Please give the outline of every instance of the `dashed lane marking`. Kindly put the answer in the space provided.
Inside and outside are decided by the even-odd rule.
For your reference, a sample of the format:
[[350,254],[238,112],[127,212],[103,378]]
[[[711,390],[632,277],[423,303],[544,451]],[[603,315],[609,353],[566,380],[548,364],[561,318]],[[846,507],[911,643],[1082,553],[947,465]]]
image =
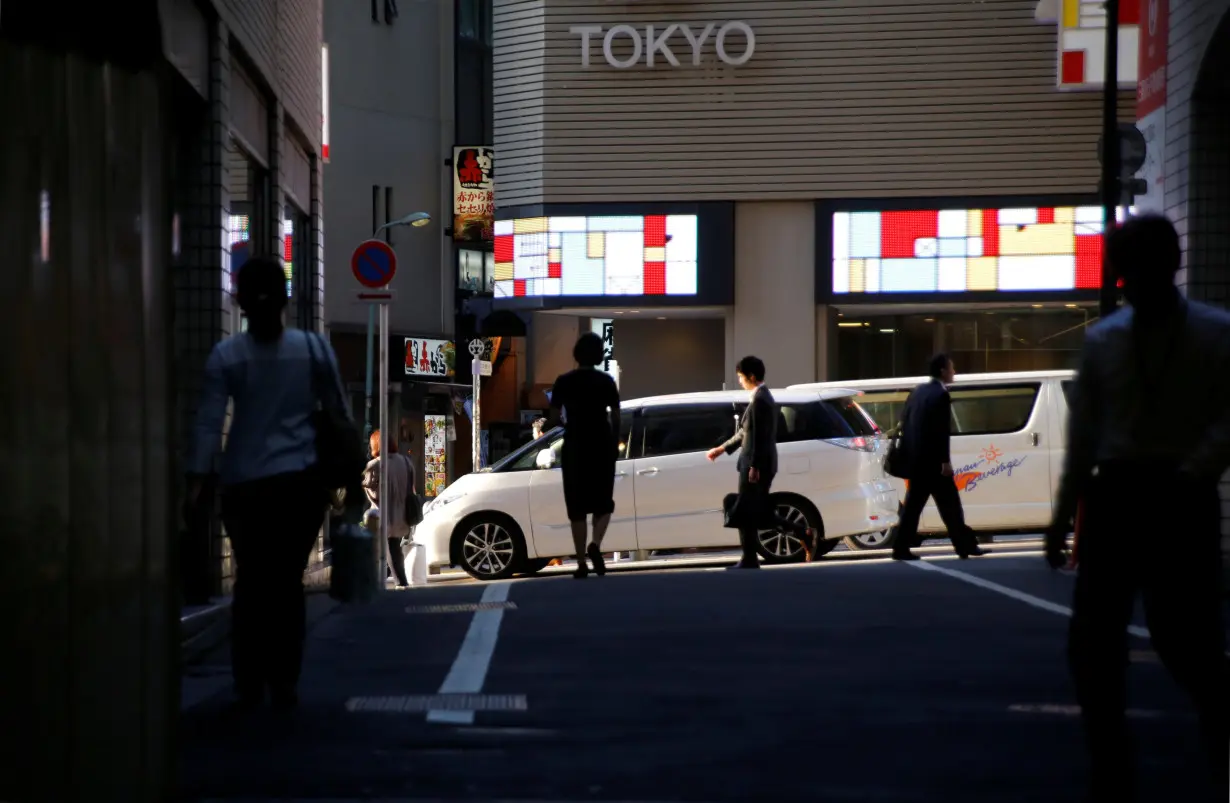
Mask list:
[[[1072,717],[1079,717],[1081,713],[1081,706],[1069,704],[1015,704],[1009,706],[1008,710],[1013,713],[1050,715]],[[1154,710],[1128,709],[1125,713],[1129,719],[1163,719],[1184,718],[1183,714]]]
[[[500,626],[504,613],[504,607],[481,608],[475,612],[464,640],[453,664],[439,690],[439,695],[477,695],[482,689],[498,639]],[[473,725],[475,709],[456,708],[452,709],[430,709],[427,714],[427,722],[467,725]],[[486,586],[479,604],[491,605],[508,601],[510,582],[498,582]]]
[[420,605],[409,606],[404,610],[409,614],[433,614],[470,613],[491,610],[512,610],[517,608],[516,603],[509,601],[499,601],[495,602],[487,602],[452,604]]
[[443,694],[431,695],[357,697],[349,699],[345,705],[347,711],[353,713],[415,713],[430,712],[453,713],[458,712],[469,713],[472,718],[474,711],[527,711],[527,700],[525,695]]

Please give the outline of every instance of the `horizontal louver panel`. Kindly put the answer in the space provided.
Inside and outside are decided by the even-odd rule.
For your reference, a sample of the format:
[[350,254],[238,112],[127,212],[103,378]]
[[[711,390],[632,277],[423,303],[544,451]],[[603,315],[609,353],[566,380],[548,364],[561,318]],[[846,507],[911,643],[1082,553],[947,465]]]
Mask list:
[[[1092,192],[1099,178],[1096,145],[1101,128],[1101,94],[1056,91],[1056,26],[1034,21],[1035,0],[982,0],[975,2],[929,2],[925,0],[774,0],[639,2],[596,0],[496,0],[495,127],[500,164],[496,194],[499,207],[536,202],[753,199]],[[715,57],[712,35],[702,50],[702,65],[692,66],[692,48],[681,32],[668,41],[681,67],[639,65],[621,71],[605,63],[600,35],[591,38],[589,68],[581,67],[581,39],[570,26],[631,24],[643,33],[651,23],[659,33],[670,23],[688,23],[694,31],[736,20],[748,23],[756,34],[755,55],[741,67],[726,66]],[[632,56],[630,40],[619,36],[612,45],[617,59]],[[1132,92],[1121,94],[1121,119],[1134,120]],[[743,52],[743,38],[734,33],[728,44],[734,55]]]

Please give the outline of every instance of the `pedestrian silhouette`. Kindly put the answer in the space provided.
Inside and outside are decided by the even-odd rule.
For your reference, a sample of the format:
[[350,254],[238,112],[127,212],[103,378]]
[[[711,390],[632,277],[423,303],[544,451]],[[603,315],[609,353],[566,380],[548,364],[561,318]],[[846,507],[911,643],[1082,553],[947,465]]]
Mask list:
[[[1054,520],[1046,535],[1046,559],[1053,569],[1066,564],[1066,541],[1079,505],[1082,509],[1079,555],[1068,646],[1070,669],[1081,709],[1091,763],[1092,800],[1124,802],[1133,799],[1135,765],[1125,710],[1129,626],[1137,593],[1141,593],[1152,642],[1162,663],[1196,704],[1201,735],[1222,801],[1226,801],[1230,759],[1230,673],[1222,621],[1219,481],[1230,463],[1230,314],[1183,297],[1174,282],[1182,261],[1178,233],[1167,218],[1152,215],[1131,219],[1109,236],[1106,253],[1116,279],[1121,280],[1127,305],[1088,329],[1071,398],[1066,456]],[[1178,420],[1172,395],[1178,389],[1196,403],[1184,404]]]
[[920,518],[928,499],[934,499],[956,553],[962,559],[987,554],[978,544],[976,536],[966,523],[950,457],[952,406],[948,387],[955,379],[955,366],[949,354],[938,354],[931,359],[929,369],[931,380],[914,389],[907,400],[900,427],[900,460],[908,484],[892,553],[894,560],[917,560],[918,556],[910,550],[917,540]]
[[[200,491],[221,453],[219,476],[223,518],[232,548],[235,567],[232,610],[232,671],[241,707],[259,705],[268,690],[276,708],[294,707],[302,661],[305,620],[303,575],[330,502],[330,493],[317,464],[314,372],[325,370],[336,387],[340,387],[335,356],[328,342],[313,333],[285,329],[283,321],[287,298],[284,267],[272,258],[256,257],[243,264],[237,279],[237,299],[248,320],[247,330],[216,343],[207,361],[189,468],[189,508],[200,503]],[[233,413],[223,452],[222,437],[229,399]]]
[[[587,554],[597,575],[606,574],[601,544],[609,525],[614,508],[615,463],[618,458],[620,423],[620,399],[614,380],[607,374],[596,369],[605,356],[602,338],[595,333],[586,333],[578,339],[573,352],[578,368],[557,378],[550,396],[551,417],[557,421],[562,418],[565,430],[561,455],[565,501],[572,532],[578,568],[574,576],[581,580],[588,576]],[[587,518],[593,516],[593,536],[587,550]]]

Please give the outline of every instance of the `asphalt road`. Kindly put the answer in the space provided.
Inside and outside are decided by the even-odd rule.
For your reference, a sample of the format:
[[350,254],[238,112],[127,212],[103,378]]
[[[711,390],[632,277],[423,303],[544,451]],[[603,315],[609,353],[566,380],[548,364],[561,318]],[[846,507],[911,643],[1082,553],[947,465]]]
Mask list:
[[[1079,801],[1083,797],[1084,756],[1063,654],[1070,575],[1048,572],[1027,542],[969,562],[940,555],[911,566],[862,557],[746,573],[678,563],[659,571],[621,571],[579,582],[560,574],[500,584],[448,583],[386,595],[375,605],[336,608],[311,633],[299,711],[239,716],[225,710],[226,694],[199,700],[182,715],[183,787],[185,800],[852,801],[922,802]],[[1140,742],[1142,801],[1227,800],[1203,781],[1192,713],[1140,636],[1131,669],[1133,722]]]

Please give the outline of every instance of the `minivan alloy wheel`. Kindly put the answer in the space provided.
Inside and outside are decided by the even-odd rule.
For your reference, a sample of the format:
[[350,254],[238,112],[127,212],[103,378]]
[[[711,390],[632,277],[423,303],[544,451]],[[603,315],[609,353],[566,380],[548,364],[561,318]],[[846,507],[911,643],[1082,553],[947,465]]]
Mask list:
[[515,545],[513,535],[501,524],[489,521],[476,522],[463,536],[461,547],[461,554],[465,570],[476,577],[494,577],[507,574],[515,558]]
[[[764,558],[771,563],[790,563],[804,561],[805,553],[801,538],[793,532],[774,528],[761,531],[759,535],[759,550]],[[803,510],[803,505],[791,499],[775,500],[775,511],[778,517],[805,527],[812,527],[822,532],[818,515],[814,515],[815,521]],[[834,545],[821,541],[819,552],[825,553]]]

